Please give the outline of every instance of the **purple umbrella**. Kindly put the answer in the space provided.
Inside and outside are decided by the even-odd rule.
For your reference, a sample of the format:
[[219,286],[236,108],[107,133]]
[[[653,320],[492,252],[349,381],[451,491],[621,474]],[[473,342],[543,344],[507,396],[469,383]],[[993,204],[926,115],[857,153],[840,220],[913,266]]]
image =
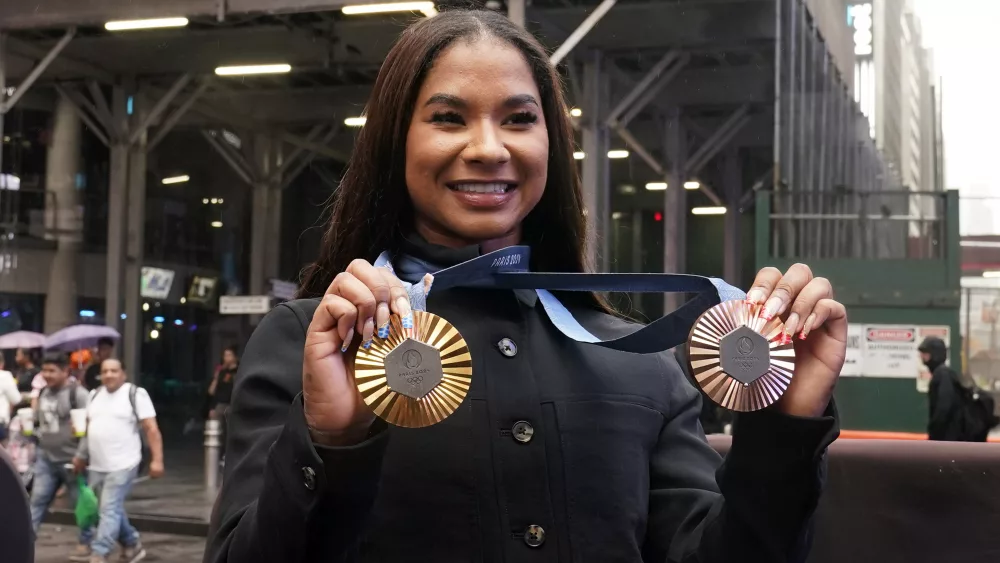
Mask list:
[[46,340],[46,336],[40,333],[28,331],[16,331],[0,336],[0,349],[15,349],[20,348],[27,349],[44,347]]
[[53,350],[70,352],[85,348],[90,348],[96,346],[101,338],[121,339],[117,330],[106,326],[86,324],[79,324],[64,328],[48,336],[43,347],[49,350]]

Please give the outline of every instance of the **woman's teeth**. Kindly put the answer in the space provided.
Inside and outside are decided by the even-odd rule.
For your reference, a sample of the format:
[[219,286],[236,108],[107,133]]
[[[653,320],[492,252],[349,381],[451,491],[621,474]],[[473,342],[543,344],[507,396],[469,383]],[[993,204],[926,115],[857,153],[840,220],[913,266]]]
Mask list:
[[510,184],[498,183],[493,184],[458,184],[451,186],[451,189],[462,192],[475,193],[505,193],[510,188]]

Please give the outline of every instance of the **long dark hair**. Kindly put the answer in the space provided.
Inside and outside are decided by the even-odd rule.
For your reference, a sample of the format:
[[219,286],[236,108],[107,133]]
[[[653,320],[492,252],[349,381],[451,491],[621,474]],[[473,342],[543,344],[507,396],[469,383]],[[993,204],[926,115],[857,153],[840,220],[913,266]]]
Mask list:
[[[333,201],[318,260],[304,270],[299,297],[322,297],[333,278],[357,257],[373,261],[382,250],[396,250],[403,234],[412,227],[413,209],[405,183],[405,144],[418,92],[435,59],[444,49],[459,39],[496,38],[518,49],[527,61],[539,91],[549,139],[548,174],[544,195],[522,223],[522,243],[532,247],[532,268],[539,271],[586,272],[586,227],[579,177],[573,157],[574,140],[560,77],[551,64],[547,52],[532,35],[494,11],[454,9],[423,19],[404,30],[382,65],[366,107],[367,122],[359,133],[351,159]],[[587,304],[606,310],[603,299],[584,293]]]

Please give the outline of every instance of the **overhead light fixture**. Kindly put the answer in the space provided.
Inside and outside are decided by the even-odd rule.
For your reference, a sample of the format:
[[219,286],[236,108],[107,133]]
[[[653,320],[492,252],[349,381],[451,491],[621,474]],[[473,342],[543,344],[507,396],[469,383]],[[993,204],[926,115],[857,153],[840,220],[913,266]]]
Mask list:
[[697,181],[688,181],[684,183],[684,188],[687,190],[696,190],[700,188],[700,183]]
[[210,200],[212,204],[216,204],[218,203],[218,199],[216,198],[211,198],[211,200]]
[[621,212],[613,212],[612,215],[612,219],[615,220],[619,220],[623,218],[624,214]]
[[142,308],[143,311],[149,311],[150,308],[149,303],[143,303]]
[[185,299],[187,298],[182,296],[179,301],[180,301],[180,304],[186,304],[187,300]]
[[405,12],[421,12],[427,17],[431,17],[438,14],[434,3],[427,1],[416,1],[414,2],[398,2],[373,4],[351,5],[342,7],[342,13],[346,15],[358,15],[384,13]]
[[351,127],[363,127],[366,123],[366,117],[362,116],[356,117],[349,117],[344,120],[344,125]]
[[209,204],[209,199],[207,198],[203,198],[202,200],[203,204]]
[[582,110],[579,108],[574,108],[576,107],[572,108],[571,107],[570,114],[572,117],[581,117],[582,115]]
[[96,312],[92,310],[80,310],[79,313],[80,317],[82,317],[91,318],[96,317]]
[[722,215],[726,213],[726,207],[696,207],[691,210],[693,215]]
[[211,223],[211,227],[216,228],[221,228],[223,225],[224,224],[220,221],[212,221]]
[[182,183],[188,182],[191,178],[187,175],[181,175],[177,176],[164,178],[161,181],[162,184],[166,185]]
[[133,20],[112,21],[105,23],[105,29],[109,31],[119,31],[160,28],[183,27],[188,25],[189,21],[186,17],[173,17],[171,18],[164,18]]
[[152,329],[149,333],[149,338],[154,340],[159,338],[159,331],[156,329]]
[[287,73],[291,71],[291,65],[283,63],[281,64],[269,64],[216,67],[215,74],[221,76],[240,76],[260,74],[274,74]]
[[645,185],[646,189],[650,191],[663,191],[668,188],[668,184],[665,182],[650,182]]
[[581,151],[577,151],[573,153],[573,156],[575,160],[583,160],[585,157],[585,153]]
[[982,275],[982,277],[987,278],[1000,278],[1000,271],[984,271]]
[[628,150],[610,150],[607,154],[608,158],[613,159],[621,159],[628,158],[629,154]]

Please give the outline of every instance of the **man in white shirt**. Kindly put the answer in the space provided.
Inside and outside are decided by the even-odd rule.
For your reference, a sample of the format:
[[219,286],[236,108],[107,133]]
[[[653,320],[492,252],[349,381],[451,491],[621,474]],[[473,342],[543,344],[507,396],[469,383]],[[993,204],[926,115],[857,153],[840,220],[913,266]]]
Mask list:
[[88,424],[85,453],[73,461],[78,470],[88,465],[88,482],[100,498],[100,519],[96,535],[90,546],[89,563],[105,563],[116,543],[123,545],[122,561],[134,563],[146,556],[136,529],[129,522],[124,507],[124,502],[138,473],[143,456],[140,429],[145,433],[150,452],[149,476],[158,479],[163,473],[162,438],[157,425],[154,408],[146,390],[125,381],[127,377],[119,359],[107,359],[101,364],[101,387],[92,391],[88,408]]

